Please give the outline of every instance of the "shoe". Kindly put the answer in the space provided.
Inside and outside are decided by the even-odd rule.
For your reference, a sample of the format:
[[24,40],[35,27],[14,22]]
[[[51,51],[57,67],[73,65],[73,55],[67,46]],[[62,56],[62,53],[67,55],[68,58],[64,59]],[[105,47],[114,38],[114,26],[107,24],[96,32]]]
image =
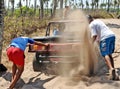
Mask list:
[[110,80],[119,80],[119,76],[116,70],[115,69],[111,69],[110,71],[109,69],[109,74]]
[[119,80],[119,75],[117,70],[115,68],[115,80]]

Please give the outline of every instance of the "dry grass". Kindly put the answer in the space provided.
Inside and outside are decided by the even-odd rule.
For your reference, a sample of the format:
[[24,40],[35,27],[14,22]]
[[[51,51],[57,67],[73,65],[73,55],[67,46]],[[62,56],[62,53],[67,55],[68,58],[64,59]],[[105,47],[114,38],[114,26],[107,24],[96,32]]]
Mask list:
[[[24,24],[22,27],[22,22],[20,21],[22,21],[20,17],[19,18],[15,17],[5,17],[4,20],[4,33],[3,35],[4,39],[3,44],[2,57],[2,61],[1,59],[2,64],[3,64],[9,69],[11,69],[11,65],[12,63],[8,61],[8,59],[6,53],[6,49],[8,46],[11,40],[11,36],[14,34],[18,35],[23,34],[25,35],[23,36],[32,37],[39,36],[43,36],[45,35],[45,31],[47,23],[47,20],[41,20],[37,18],[34,18],[36,17],[30,19],[25,17],[24,20]],[[25,50],[26,58],[26,63],[30,61],[32,61],[34,54],[35,53],[29,53],[26,51]]]

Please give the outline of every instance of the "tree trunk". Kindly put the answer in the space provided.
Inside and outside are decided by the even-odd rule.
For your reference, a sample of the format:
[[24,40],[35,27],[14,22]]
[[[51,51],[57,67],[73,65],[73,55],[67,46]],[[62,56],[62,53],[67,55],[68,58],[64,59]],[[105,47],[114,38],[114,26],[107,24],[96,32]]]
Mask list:
[[120,17],[120,12],[119,14],[120,10],[120,0],[118,0],[117,5],[117,15],[119,15]]
[[20,12],[22,18],[21,23],[22,21],[22,30],[24,26],[23,14],[22,5],[21,0],[19,0]]
[[32,0],[29,0],[29,6],[30,8],[31,1]]
[[54,4],[53,9],[52,18],[56,17],[55,16],[56,9],[57,5],[57,0],[52,0],[54,1],[53,4],[54,2],[53,6]]
[[35,0],[34,3],[34,15],[36,15],[36,10],[37,4],[37,0]]
[[83,0],[81,0],[82,10],[84,5],[83,3]]
[[11,0],[12,8],[12,17],[14,14],[14,2],[16,1],[12,0]]
[[4,5],[4,0],[0,0],[0,63],[1,65],[1,60],[2,52],[3,40],[3,29],[4,25],[3,27],[4,23],[3,13]]
[[39,0],[40,4],[40,7],[39,14],[40,12],[39,17],[41,19],[43,19],[44,15],[44,11],[43,4],[43,0]]
[[26,0],[26,7],[28,7],[28,0]]
[[94,10],[95,3],[94,0],[92,0],[92,5],[91,3],[92,7],[92,10]]
[[[67,6],[67,0],[63,1],[65,2],[65,6]],[[70,4],[70,1],[69,2]]]
[[63,9],[63,0],[60,0],[60,9]]
[[110,0],[108,0],[107,5],[108,3],[107,12],[109,12],[110,6]]
[[8,16],[9,8],[10,0],[8,0],[8,4],[7,13]]

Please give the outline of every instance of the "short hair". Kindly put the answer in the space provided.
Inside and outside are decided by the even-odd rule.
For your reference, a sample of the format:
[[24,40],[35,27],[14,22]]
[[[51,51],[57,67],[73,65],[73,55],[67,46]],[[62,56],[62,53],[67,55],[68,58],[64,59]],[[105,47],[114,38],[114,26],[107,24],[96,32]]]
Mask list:
[[69,8],[69,6],[65,6],[65,8]]
[[91,15],[87,15],[87,19],[89,20],[93,20],[93,17]]

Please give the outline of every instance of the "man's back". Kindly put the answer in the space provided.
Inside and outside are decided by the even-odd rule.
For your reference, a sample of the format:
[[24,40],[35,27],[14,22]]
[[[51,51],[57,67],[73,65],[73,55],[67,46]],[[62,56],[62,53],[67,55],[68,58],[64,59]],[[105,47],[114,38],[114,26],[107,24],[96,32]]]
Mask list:
[[16,38],[15,38],[12,40],[10,45],[17,47],[24,51],[28,43],[32,43],[30,44],[34,43],[34,40],[30,38],[26,37],[18,37]]
[[93,20],[90,24],[90,27],[92,32],[92,36],[97,35],[100,40],[102,40],[112,35],[114,35],[114,34],[102,21],[98,19]]

